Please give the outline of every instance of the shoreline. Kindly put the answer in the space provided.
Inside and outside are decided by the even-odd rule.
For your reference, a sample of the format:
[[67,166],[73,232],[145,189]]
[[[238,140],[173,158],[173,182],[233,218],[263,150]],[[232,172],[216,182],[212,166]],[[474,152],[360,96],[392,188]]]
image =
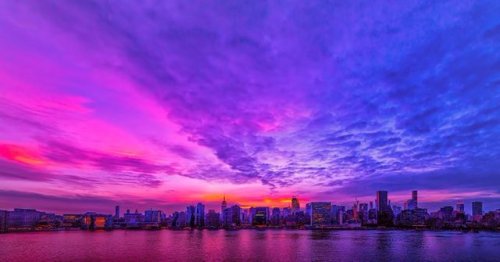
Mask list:
[[124,231],[161,231],[165,230],[172,231],[201,231],[205,230],[210,231],[238,231],[243,230],[266,231],[320,231],[324,232],[335,231],[407,231],[430,232],[459,232],[468,233],[491,232],[500,233],[500,228],[496,228],[490,229],[486,228],[480,229],[451,229],[413,228],[380,227],[371,227],[367,228],[297,228],[245,228],[229,229],[221,228],[217,229],[201,228],[202,229],[194,228],[195,229],[187,228],[183,229],[171,228],[145,229],[97,229],[93,230],[71,229],[64,229],[38,230],[35,229],[31,230],[17,230],[2,232],[0,232],[0,235],[5,234],[27,233],[50,232],[101,232]]

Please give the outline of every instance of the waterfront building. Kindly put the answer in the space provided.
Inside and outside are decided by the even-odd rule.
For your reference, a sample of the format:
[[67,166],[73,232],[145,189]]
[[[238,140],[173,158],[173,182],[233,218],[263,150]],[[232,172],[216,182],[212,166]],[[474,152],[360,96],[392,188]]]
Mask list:
[[389,208],[388,201],[388,192],[386,191],[377,191],[376,196],[376,202],[377,210],[380,211],[384,211],[388,209]]
[[310,203],[311,213],[311,226],[315,227],[330,226],[331,224],[331,209],[332,207],[331,202],[312,202]]
[[307,203],[306,206],[306,216],[307,214],[310,218],[312,215],[311,203]]
[[223,214],[224,219],[223,223],[224,227],[228,228],[233,227],[237,227],[241,225],[241,209],[237,204],[233,206],[224,210],[224,216]]
[[480,221],[482,217],[483,213],[483,206],[482,202],[474,201],[476,202],[472,202],[472,212],[473,220],[476,221]]
[[[394,216],[395,217],[402,212],[402,208],[399,206],[393,205],[392,208]],[[413,210],[416,208],[412,209]]]
[[201,228],[205,226],[205,207],[202,203],[198,203],[196,207],[195,216],[195,224],[196,226]]
[[121,218],[120,217],[120,208],[117,204],[117,206],[115,206],[115,214],[114,218],[117,219]]
[[83,214],[81,228],[85,230],[93,230],[111,228],[112,226],[112,217],[113,216],[109,215],[98,214],[94,212],[85,212],[87,213]]
[[280,208],[276,207],[272,209],[271,220],[271,224],[274,226],[280,226],[281,224],[281,212]]
[[221,212],[220,210],[221,215],[221,219],[222,221],[226,221],[226,218],[224,217],[225,211],[227,208],[227,204],[226,199],[224,194],[223,199],[223,200],[221,204]]
[[155,210],[149,209],[151,210],[146,210],[144,216],[144,222],[149,223],[155,223],[160,224],[162,219],[162,212],[159,210]]
[[12,229],[21,230],[34,228],[40,220],[43,213],[35,210],[36,209],[23,209],[17,208],[12,211],[8,212],[8,220],[7,222],[9,230],[11,227]]
[[269,208],[267,207],[256,207],[252,209],[252,225],[256,226],[260,226],[267,225],[269,217]]
[[172,227],[177,228],[185,228],[187,225],[186,217],[186,213],[184,212],[175,212],[171,215],[173,216],[172,223]]
[[417,226],[419,227],[424,226],[426,221],[429,217],[427,210],[428,209],[419,208],[415,208],[417,209],[409,210],[409,209],[401,211],[401,213],[397,215],[396,221],[396,225],[400,226],[409,227],[413,227]]
[[191,205],[186,207],[186,221],[189,227],[194,228],[195,226],[195,217],[196,209],[195,207]]
[[291,200],[291,208],[292,214],[296,213],[296,212],[300,211],[300,204],[298,198],[295,196],[293,196]]
[[8,211],[4,210],[0,210],[0,233],[4,233],[8,231],[7,220],[8,222]]
[[377,224],[377,217],[378,213],[376,209],[374,208],[370,208],[372,209],[369,209],[368,213],[368,217],[367,224],[369,224],[373,225]]
[[83,216],[82,214],[63,214],[63,226],[67,228],[80,228]]
[[144,222],[144,216],[136,210],[135,213],[131,213],[130,210],[127,210],[127,213],[124,214],[124,220],[127,228],[139,228],[141,227],[143,222]]
[[215,210],[211,210],[213,209],[209,210],[206,216],[206,224],[207,228],[216,229],[220,227],[220,214],[215,212]]

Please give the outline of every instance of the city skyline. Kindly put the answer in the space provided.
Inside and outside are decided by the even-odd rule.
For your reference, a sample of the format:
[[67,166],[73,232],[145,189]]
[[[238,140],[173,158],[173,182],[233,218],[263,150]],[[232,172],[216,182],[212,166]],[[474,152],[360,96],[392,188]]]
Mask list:
[[476,201],[471,203],[472,213],[465,212],[464,202],[457,202],[455,206],[447,205],[433,211],[419,205],[418,189],[411,191],[411,197],[405,202],[404,206],[399,206],[391,201],[389,192],[381,190],[376,192],[375,201],[364,203],[357,200],[350,206],[339,205],[330,201],[311,201],[302,206],[300,199],[296,196],[291,196],[289,207],[251,206],[241,206],[236,203],[229,203],[224,195],[220,202],[219,210],[207,207],[204,203],[190,204],[179,210],[147,209],[143,212],[137,209],[133,210],[127,208],[122,214],[120,205],[114,206],[114,214],[89,211],[59,214],[32,209],[18,208],[11,210],[0,210],[0,233],[35,231],[68,230],[115,230],[144,229],[148,230],[173,229],[208,229],[212,230],[223,229],[231,230],[246,229],[263,229],[267,228],[284,229],[314,229],[335,230],[356,229],[360,230],[389,228],[396,229],[441,229],[471,231],[477,231],[478,229],[493,230],[497,229],[500,222],[500,209],[485,210],[482,202]]
[[[292,212],[303,210],[305,206],[300,206],[300,203],[307,204],[315,202],[327,202],[337,206],[347,207],[356,206],[360,204],[365,204],[378,209],[379,203],[378,198],[379,194],[385,194],[381,201],[387,205],[382,208],[399,208],[402,210],[412,210],[416,208],[423,208],[430,211],[436,211],[445,206],[452,206],[458,210],[461,205],[460,210],[466,214],[474,215],[474,207],[475,203],[480,203],[482,212],[496,211],[500,210],[497,206],[484,206],[482,201],[476,200],[467,201],[459,200],[454,201],[452,200],[445,201],[443,205],[437,207],[427,205],[421,201],[422,194],[417,190],[412,190],[411,195],[407,195],[403,201],[394,201],[388,191],[379,190],[372,199],[366,198],[356,198],[349,202],[340,202],[328,199],[320,199],[304,200],[295,195],[286,200],[281,200],[279,205],[259,202],[259,204],[253,205],[243,204],[237,201],[233,201],[224,194],[221,195],[222,198],[217,202],[211,202],[195,201],[184,205],[180,204],[173,207],[169,207],[151,206],[140,209],[136,206],[124,206],[119,202],[115,202],[113,217],[118,216],[115,214],[122,214],[126,211],[135,210],[135,211],[160,210],[165,213],[172,213],[177,212],[188,206],[194,206],[202,203],[206,211],[213,210],[221,214],[224,209],[236,205],[244,209],[248,209],[258,207],[288,209]],[[74,209],[66,209],[67,212],[57,212],[61,214],[68,213],[96,212],[104,214],[111,214],[109,207],[101,209],[95,209],[82,210]],[[38,209],[37,207],[28,204],[21,206],[14,207],[10,209],[22,208],[23,209]],[[417,193],[418,195],[418,204],[417,203]],[[0,209],[9,209],[7,208],[0,208]]]
[[364,202],[375,201],[374,191],[389,191],[389,199],[402,206],[412,190],[418,190],[418,205],[433,210],[462,201],[470,214],[472,201],[480,201],[485,210],[496,210],[500,205],[500,63],[500,32],[498,22],[499,1],[419,2],[337,3],[292,1],[285,5],[279,1],[242,3],[218,1],[192,5],[183,1],[154,2],[92,1],[0,1],[0,73],[0,209],[28,207],[65,213],[86,210],[102,212],[116,206],[173,210],[201,202],[217,207],[225,194],[229,205],[285,207],[294,195],[302,202],[325,201],[348,205],[357,199]]

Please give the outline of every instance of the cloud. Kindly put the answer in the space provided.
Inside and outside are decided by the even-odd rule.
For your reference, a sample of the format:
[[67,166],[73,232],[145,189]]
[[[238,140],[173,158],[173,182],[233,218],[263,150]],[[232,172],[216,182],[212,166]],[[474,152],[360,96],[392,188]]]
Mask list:
[[[5,46],[13,46],[23,38],[40,40],[52,51],[41,55],[32,42],[25,48],[41,57],[54,58],[58,67],[76,65],[62,75],[61,80],[43,78],[56,90],[69,90],[87,99],[64,99],[81,106],[69,107],[40,106],[55,111],[77,110],[70,115],[87,115],[113,127],[99,125],[98,130],[126,130],[119,142],[134,140],[125,149],[149,153],[126,156],[100,145],[101,141],[113,140],[116,133],[90,145],[94,137],[85,137],[85,127],[73,133],[70,127],[81,119],[70,118],[59,124],[64,115],[49,118],[57,123],[59,136],[49,136],[51,124],[31,110],[33,105],[0,107],[0,120],[20,126],[47,127],[38,140],[45,157],[61,165],[68,163],[119,174],[123,180],[159,188],[162,176],[176,174],[213,183],[229,182],[237,185],[259,181],[270,193],[286,192],[295,186],[319,185],[315,190],[328,192],[329,187],[352,189],[351,183],[367,184],[373,190],[387,185],[383,181],[399,181],[390,185],[391,190],[406,190],[415,185],[436,189],[452,186],[464,190],[487,190],[500,185],[497,160],[500,156],[500,110],[498,25],[496,12],[500,7],[495,1],[427,4],[418,2],[372,3],[291,2],[285,7],[276,2],[254,2],[243,5],[232,2],[214,2],[187,5],[182,2],[157,3],[85,2],[49,3],[35,1],[25,4],[3,3],[4,9],[20,11],[5,13],[0,22],[0,29],[13,33],[11,40],[3,40]],[[105,73],[94,73],[92,80],[82,81],[87,88],[78,87],[73,84],[87,78],[89,68],[109,73],[129,84],[148,101],[161,106],[160,115],[177,126],[179,130],[154,125],[141,115],[129,114],[128,107],[141,108],[141,102],[125,101],[103,87]],[[474,175],[490,183],[472,182]],[[23,28],[16,27],[16,20],[26,21]],[[69,135],[74,133],[77,141],[70,143]],[[147,144],[147,150],[136,149]]]

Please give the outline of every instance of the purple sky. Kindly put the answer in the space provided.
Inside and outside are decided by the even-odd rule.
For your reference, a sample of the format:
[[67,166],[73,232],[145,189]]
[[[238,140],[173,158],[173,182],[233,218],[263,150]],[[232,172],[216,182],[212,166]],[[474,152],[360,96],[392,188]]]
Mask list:
[[115,204],[131,209],[160,208],[168,211],[201,201],[215,208],[225,193],[230,204],[286,206],[292,194],[303,201],[324,200],[350,205],[356,198],[363,201],[374,200],[376,190],[388,190],[393,203],[401,204],[418,188],[421,205],[432,209],[464,200],[468,209],[472,200],[484,201],[486,210],[500,207],[500,1],[187,1],[22,1],[0,0],[0,208],[27,207],[64,212],[93,210],[111,213]]

